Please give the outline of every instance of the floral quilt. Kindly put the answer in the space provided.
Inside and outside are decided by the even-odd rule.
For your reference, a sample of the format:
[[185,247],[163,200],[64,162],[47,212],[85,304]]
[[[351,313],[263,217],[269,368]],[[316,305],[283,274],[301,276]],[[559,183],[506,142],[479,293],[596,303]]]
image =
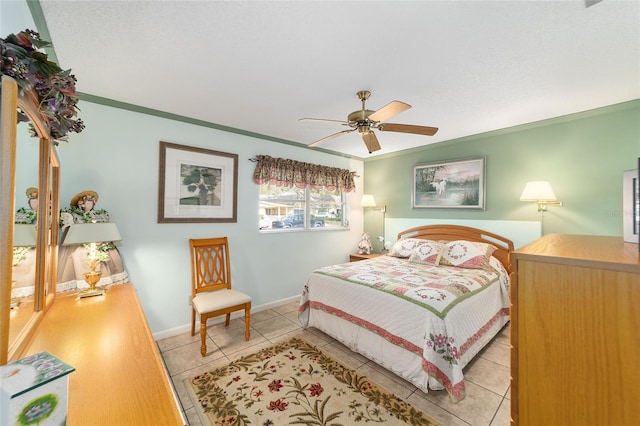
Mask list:
[[321,268],[314,272],[343,279],[357,284],[366,285],[402,298],[426,308],[442,319],[450,309],[463,300],[482,290],[488,285],[499,279],[498,271],[494,269],[488,271],[476,269],[468,269],[450,266],[435,266],[413,263],[388,256],[377,258],[375,262],[358,262],[333,265]]
[[319,329],[413,383],[425,392],[429,389],[446,389],[454,400],[461,400],[466,394],[462,369],[509,319],[509,278],[507,272],[497,259],[491,258],[490,269],[470,269],[451,266],[437,266],[415,263],[406,259],[389,256],[381,256],[369,260],[328,266],[314,271],[306,284],[300,300],[299,318],[304,328],[311,326]]

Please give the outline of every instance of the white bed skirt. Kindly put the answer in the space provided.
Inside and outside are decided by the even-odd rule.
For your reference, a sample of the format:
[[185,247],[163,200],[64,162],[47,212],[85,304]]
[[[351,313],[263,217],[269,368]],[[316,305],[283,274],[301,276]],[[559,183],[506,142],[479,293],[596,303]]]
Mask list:
[[[354,351],[359,353],[397,375],[410,382],[425,393],[430,389],[435,390],[443,390],[444,386],[434,377],[427,375],[422,366],[422,357],[401,347],[394,345],[379,335],[366,329],[357,326],[350,322],[339,317],[320,310],[312,309],[307,309],[300,316],[308,315],[308,326],[316,328],[334,338]],[[500,318],[491,325],[484,334],[477,339],[467,350],[459,362],[463,368],[479,353],[481,349],[492,340],[509,321],[508,316],[500,316]],[[302,325],[307,323],[301,318]]]

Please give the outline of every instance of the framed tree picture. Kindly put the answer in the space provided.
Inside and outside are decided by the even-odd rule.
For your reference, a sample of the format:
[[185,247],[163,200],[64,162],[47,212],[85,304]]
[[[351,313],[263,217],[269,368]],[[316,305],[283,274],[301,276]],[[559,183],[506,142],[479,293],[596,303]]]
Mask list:
[[474,158],[437,162],[415,166],[413,174],[412,208],[476,209],[485,209],[485,157]]
[[233,222],[237,221],[238,155],[201,148],[181,145],[165,142],[160,142],[158,213],[158,223]]

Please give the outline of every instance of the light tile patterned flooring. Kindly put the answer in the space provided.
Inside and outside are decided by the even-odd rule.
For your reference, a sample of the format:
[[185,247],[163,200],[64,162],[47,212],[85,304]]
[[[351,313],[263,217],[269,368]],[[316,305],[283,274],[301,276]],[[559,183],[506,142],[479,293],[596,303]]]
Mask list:
[[467,393],[466,398],[458,403],[452,403],[445,391],[430,391],[427,395],[413,385],[346,347],[327,335],[313,328],[306,330],[302,329],[297,317],[297,302],[251,314],[251,339],[247,342],[244,338],[244,320],[233,319],[229,327],[211,320],[208,330],[207,356],[201,358],[199,333],[192,337],[189,332],[160,340],[157,342],[190,426],[201,424],[186,390],[184,380],[221,366],[232,360],[294,336],[299,335],[348,366],[365,375],[447,426],[467,425],[494,426],[509,425],[510,398],[509,393],[509,326],[505,327],[464,370]]

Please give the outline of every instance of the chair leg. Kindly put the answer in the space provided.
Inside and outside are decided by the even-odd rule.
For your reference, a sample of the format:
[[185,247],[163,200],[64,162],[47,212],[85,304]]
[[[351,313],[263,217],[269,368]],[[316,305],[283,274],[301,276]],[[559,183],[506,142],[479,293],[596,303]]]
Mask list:
[[226,316],[225,326],[229,326],[230,322],[230,318],[231,314],[229,313],[227,313]]
[[206,348],[206,319],[205,319],[201,317],[200,329],[201,343],[201,354],[203,358],[206,354],[207,349]]
[[194,336],[195,334],[195,317],[196,315],[195,310],[192,306],[191,326],[191,336]]
[[245,340],[248,341],[250,340],[250,309],[249,307],[245,307]]

